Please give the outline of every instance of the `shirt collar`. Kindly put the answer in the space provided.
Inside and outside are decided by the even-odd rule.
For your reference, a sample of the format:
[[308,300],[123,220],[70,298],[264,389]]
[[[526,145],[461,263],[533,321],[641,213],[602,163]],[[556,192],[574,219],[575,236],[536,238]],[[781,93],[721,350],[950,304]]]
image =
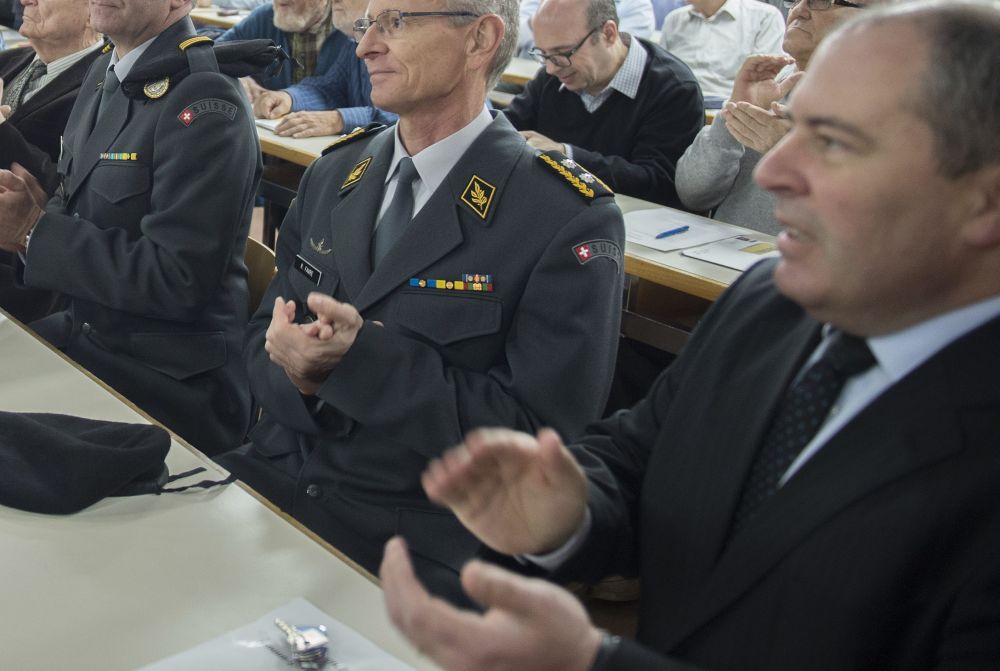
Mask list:
[[727,15],[737,22],[739,21],[742,15],[742,4],[740,0],[727,0],[712,17],[706,17],[691,7],[690,12],[690,17],[708,21],[717,21],[722,15]]
[[102,39],[95,42],[95,43],[76,52],[59,58],[47,64],[47,75],[55,75],[67,69],[88,54],[101,47],[103,43]]
[[973,330],[1000,315],[1000,296],[995,296],[935,317],[892,334],[868,338],[868,343],[879,365],[893,381],[897,382],[947,346]]
[[142,55],[159,35],[157,35],[136,47],[127,53],[124,57],[120,57],[116,47],[113,52],[109,67],[114,66],[115,74],[119,81],[124,81],[127,77],[131,70]]
[[[412,156],[414,166],[424,186],[432,193],[437,189],[457,162],[481,133],[492,123],[493,118],[486,106],[471,122],[461,129]],[[394,131],[394,154],[388,170],[386,182],[394,175],[399,161],[409,155],[403,145],[399,135],[398,123]]]
[[[626,58],[605,89],[594,95],[589,94],[583,91],[577,92],[585,101],[597,99],[601,100],[607,97],[611,90],[616,90],[631,99],[635,99],[637,95],[642,76],[648,57],[645,49],[641,44],[639,40],[627,34],[622,34],[629,43]],[[560,90],[564,89],[566,85],[561,85]]]

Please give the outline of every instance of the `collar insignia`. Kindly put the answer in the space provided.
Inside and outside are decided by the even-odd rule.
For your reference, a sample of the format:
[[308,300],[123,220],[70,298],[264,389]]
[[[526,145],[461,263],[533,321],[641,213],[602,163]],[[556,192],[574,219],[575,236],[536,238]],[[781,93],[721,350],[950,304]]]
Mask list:
[[496,190],[495,187],[484,180],[477,175],[473,175],[461,196],[461,201],[467,205],[482,219],[486,219]]
[[164,77],[163,79],[147,82],[143,89],[144,94],[151,99],[158,99],[165,95],[169,87],[170,82],[169,77]]
[[342,185],[340,190],[343,190],[356,183],[360,180],[370,164],[373,156],[369,156],[358,163],[354,166]]
[[311,248],[316,252],[322,255],[326,255],[332,252],[332,248],[324,248],[325,238],[322,238],[317,244],[310,236],[309,243]]

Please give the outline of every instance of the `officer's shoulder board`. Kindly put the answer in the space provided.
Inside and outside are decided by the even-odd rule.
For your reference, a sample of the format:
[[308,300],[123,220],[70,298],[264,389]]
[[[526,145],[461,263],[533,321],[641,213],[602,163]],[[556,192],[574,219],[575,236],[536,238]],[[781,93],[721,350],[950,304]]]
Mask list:
[[322,151],[322,155],[324,156],[331,152],[344,147],[363,138],[371,137],[389,127],[383,124],[373,123],[362,127],[358,127],[346,134],[341,136]]
[[613,196],[613,191],[600,179],[560,152],[556,151],[537,152],[536,157],[562,179],[563,183],[587,200],[592,200],[600,197]]

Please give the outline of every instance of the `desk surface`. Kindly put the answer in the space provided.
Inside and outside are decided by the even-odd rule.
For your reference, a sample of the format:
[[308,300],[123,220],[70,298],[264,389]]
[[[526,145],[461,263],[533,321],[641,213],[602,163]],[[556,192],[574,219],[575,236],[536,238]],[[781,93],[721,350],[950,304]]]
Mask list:
[[[197,7],[192,10],[189,15],[193,21],[199,24],[215,26],[226,29],[233,27],[249,14],[249,10],[239,10],[234,14],[228,14],[228,10],[224,10],[214,6],[210,7]],[[227,15],[220,15],[219,11],[226,11]]]
[[[419,670],[436,668],[418,655],[389,624],[378,586],[336,557],[329,547],[312,538],[236,484],[215,490],[109,499],[71,516],[49,516],[0,507],[0,573],[6,577],[0,584],[0,667],[7,669],[66,668],[84,671],[132,669],[177,653],[246,624],[300,596]],[[128,422],[147,421],[126,404],[0,312],[0,408],[10,411],[50,411]],[[197,453],[175,441],[166,460],[173,474],[201,465],[210,471],[191,480],[222,476],[226,473]]]
[[267,155],[276,157],[307,168],[312,162],[322,155],[322,151],[335,141],[340,136],[322,136],[307,138],[294,138],[277,136],[273,131],[256,125],[262,152]]
[[513,84],[524,85],[533,78],[541,66],[538,62],[530,58],[513,57],[501,76],[502,80]]

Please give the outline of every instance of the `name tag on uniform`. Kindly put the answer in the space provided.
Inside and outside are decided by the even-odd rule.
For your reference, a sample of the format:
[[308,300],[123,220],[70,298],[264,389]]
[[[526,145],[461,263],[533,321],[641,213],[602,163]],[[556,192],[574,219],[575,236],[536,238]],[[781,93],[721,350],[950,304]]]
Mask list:
[[293,264],[294,268],[316,285],[320,284],[322,276],[322,272],[317,268],[304,259],[301,255],[297,255]]

